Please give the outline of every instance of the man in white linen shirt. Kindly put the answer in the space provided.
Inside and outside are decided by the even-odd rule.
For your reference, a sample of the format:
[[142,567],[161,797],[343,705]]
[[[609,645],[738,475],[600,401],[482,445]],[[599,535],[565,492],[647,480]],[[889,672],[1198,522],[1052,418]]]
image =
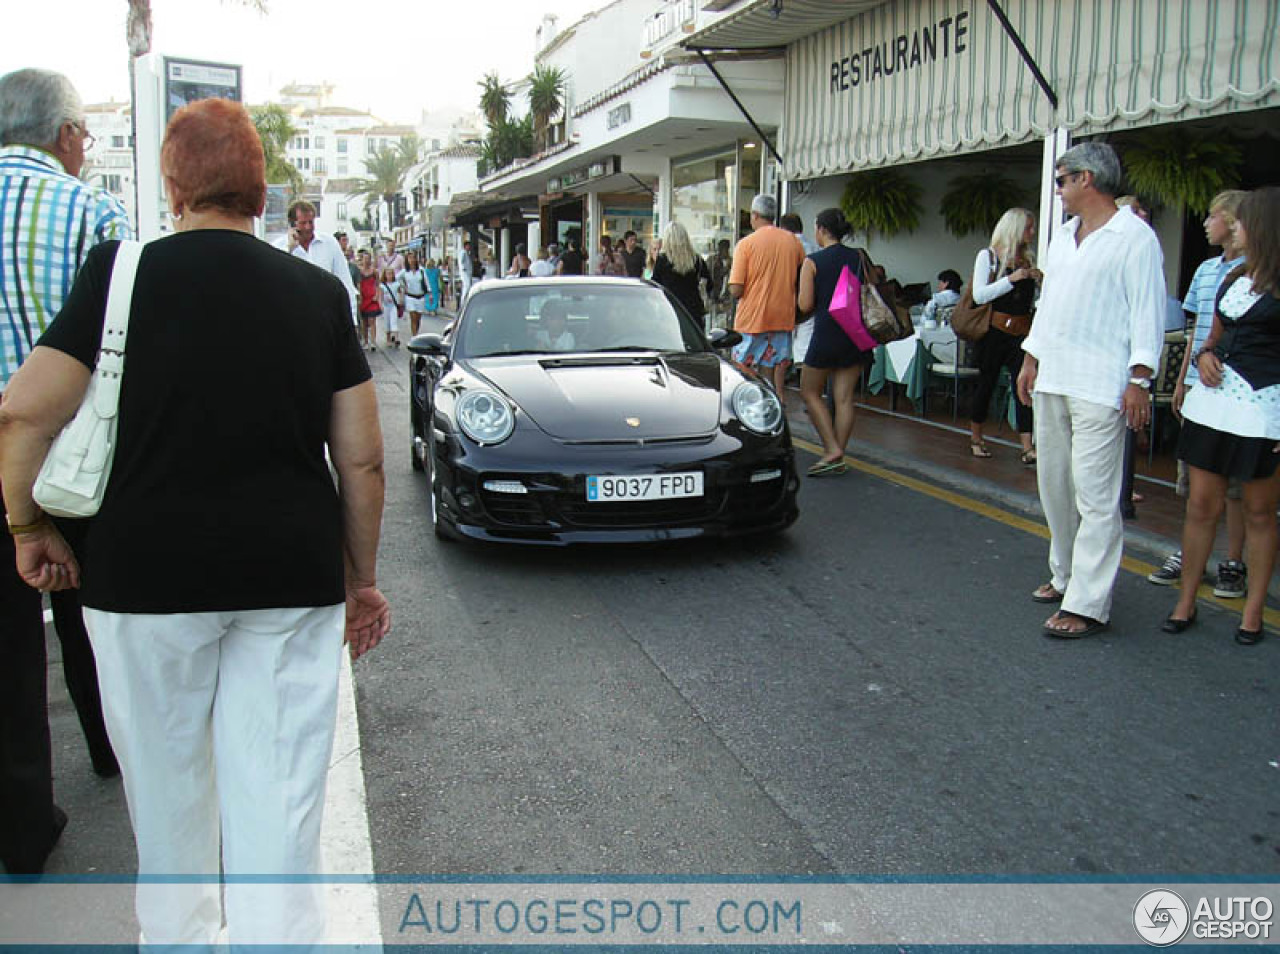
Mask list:
[[1118,501],[1122,481],[1125,426],[1135,430],[1145,427],[1151,413],[1149,387],[1162,348],[1165,295],[1162,254],[1155,233],[1127,208],[1117,210],[1114,199],[1123,181],[1122,167],[1112,147],[1089,141],[1065,151],[1057,163],[1056,187],[1070,219],[1051,241],[1043,267],[1046,277],[1032,330],[1022,346],[1026,352],[1017,385],[1019,399],[1034,406],[1040,498],[1051,534],[1049,563],[1052,579],[1033,592],[1033,600],[1047,603],[1061,601],[1061,608],[1045,622],[1045,634],[1072,639],[1101,631],[1109,621],[1113,588],[1122,557],[1123,527]]
[[273,245],[330,272],[342,282],[350,298],[353,323],[356,319],[357,292],[352,280],[351,270],[342,247],[335,237],[315,230],[316,207],[306,200],[296,200],[288,207],[287,214],[290,228],[288,233],[275,241]]

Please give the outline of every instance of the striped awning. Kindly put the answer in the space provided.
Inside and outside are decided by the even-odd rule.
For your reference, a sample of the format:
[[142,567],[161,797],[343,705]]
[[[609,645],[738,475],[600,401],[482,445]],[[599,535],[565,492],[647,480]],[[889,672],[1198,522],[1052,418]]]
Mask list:
[[1056,112],[987,3],[980,0],[892,0],[788,44],[787,88],[779,146],[788,178],[801,179],[1024,142],[1063,126],[1078,136],[1280,104],[1280,0],[1003,0],[1002,7],[1060,101]]
[[685,40],[682,45],[690,49],[724,49],[743,50],[779,48],[868,10],[886,3],[891,0],[783,0],[779,4],[773,0],[752,0],[739,10],[732,12]]

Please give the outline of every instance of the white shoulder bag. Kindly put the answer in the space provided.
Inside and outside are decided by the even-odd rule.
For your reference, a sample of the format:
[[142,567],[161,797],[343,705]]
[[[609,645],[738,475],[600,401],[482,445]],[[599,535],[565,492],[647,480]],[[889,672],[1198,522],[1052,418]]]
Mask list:
[[116,448],[118,413],[134,279],[143,244],[135,241],[121,241],[115,260],[109,287],[102,340],[96,366],[80,408],[52,444],[34,484],[33,499],[46,513],[63,517],[88,517],[97,513],[104,497]]

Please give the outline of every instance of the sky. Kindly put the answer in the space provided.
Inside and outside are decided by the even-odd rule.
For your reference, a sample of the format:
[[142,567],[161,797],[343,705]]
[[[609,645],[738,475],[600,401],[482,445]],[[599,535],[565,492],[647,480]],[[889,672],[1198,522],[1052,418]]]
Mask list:
[[[334,104],[368,109],[387,122],[417,123],[421,109],[477,109],[480,78],[492,69],[505,81],[521,78],[532,70],[535,33],[544,13],[556,13],[561,31],[608,0],[484,0],[480,3],[452,0],[268,0],[269,13],[261,14],[232,0],[153,0],[153,52],[242,65],[247,98],[252,103],[268,101],[286,83],[334,83]],[[4,0],[3,27],[0,31],[0,74],[22,67],[44,67],[65,73],[88,104],[128,98],[127,48],[125,38],[126,0]]]

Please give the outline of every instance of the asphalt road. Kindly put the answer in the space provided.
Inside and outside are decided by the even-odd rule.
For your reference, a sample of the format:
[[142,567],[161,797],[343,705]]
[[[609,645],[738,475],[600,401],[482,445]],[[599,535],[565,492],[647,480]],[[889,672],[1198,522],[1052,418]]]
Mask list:
[[1059,641],[1040,634],[1048,610],[1027,597],[1045,577],[1046,542],[1020,529],[859,472],[803,486],[800,521],[786,534],[756,540],[600,550],[497,549],[437,542],[430,529],[424,477],[410,472],[405,352],[373,355],[387,445],[388,491],[380,582],[394,604],[394,633],[355,670],[375,870],[381,873],[882,874],[1231,874],[1280,872],[1280,714],[1276,696],[1280,639],[1246,650],[1231,643],[1235,619],[1206,604],[1198,627],[1176,638],[1158,631],[1173,593],[1122,573],[1110,632],[1084,641]]
[[[627,549],[557,551],[484,548],[437,542],[430,529],[424,479],[409,466],[405,353],[373,354],[387,447],[388,492],[379,580],[393,603],[394,632],[354,668],[374,866],[378,873],[527,874],[1273,874],[1280,871],[1280,638],[1246,650],[1230,642],[1235,619],[1205,603],[1198,627],[1176,638],[1157,631],[1173,594],[1123,572],[1109,633],[1068,643],[1039,634],[1047,610],[1026,598],[1045,573],[1045,543],[1028,532],[857,471],[803,485],[799,523],[774,538]],[[135,857],[120,782],[93,777],[58,665],[57,643],[51,636],[50,709],[58,800],[72,819],[47,869],[52,873],[132,873]]]

